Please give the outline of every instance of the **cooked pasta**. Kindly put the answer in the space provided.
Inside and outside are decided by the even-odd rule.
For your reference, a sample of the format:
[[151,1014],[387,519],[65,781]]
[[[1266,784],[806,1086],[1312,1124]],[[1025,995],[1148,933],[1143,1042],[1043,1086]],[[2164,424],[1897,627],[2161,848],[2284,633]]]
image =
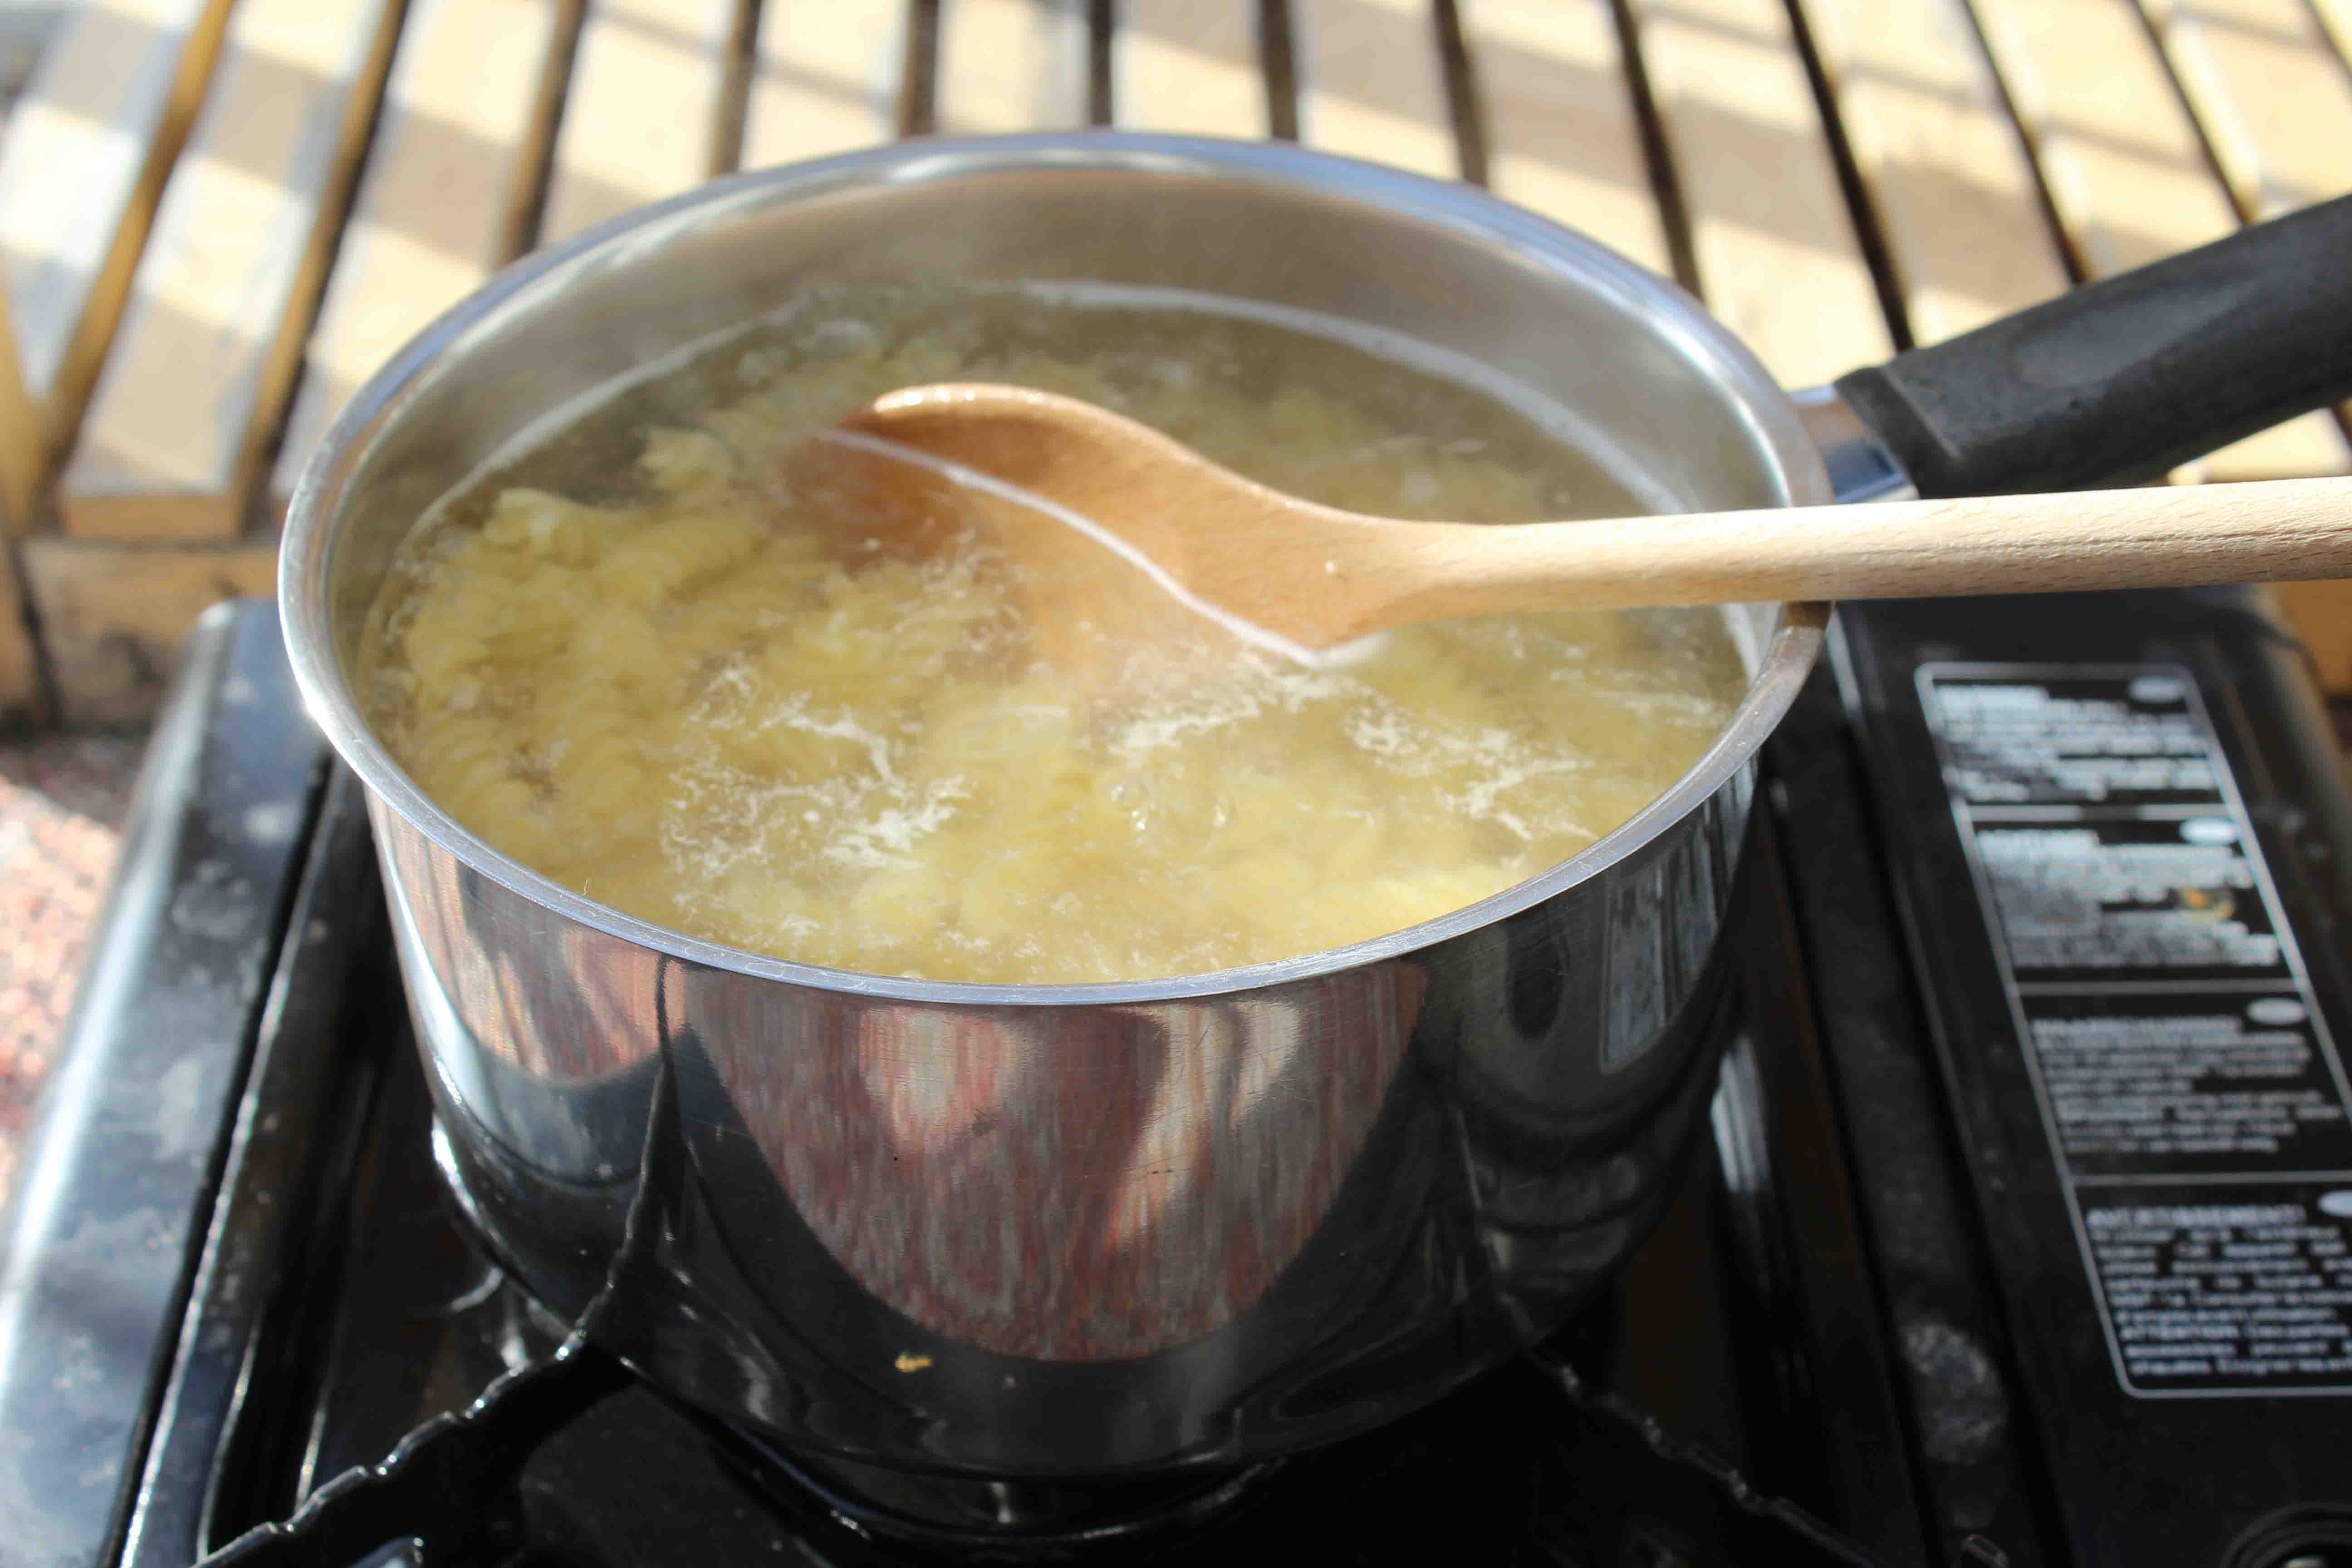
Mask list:
[[[921,560],[867,546],[857,521],[793,484],[789,458],[811,433],[887,388],[948,378],[1023,381],[1116,405],[1272,484],[1360,510],[1493,521],[1626,507],[1624,495],[1490,402],[1362,353],[1269,328],[1095,310],[1086,330],[1118,345],[1089,356],[1054,336],[1077,306],[1034,304],[991,340],[922,313],[842,310],[743,352],[697,386],[611,417],[599,439],[560,443],[484,480],[419,530],[385,588],[367,647],[373,716],[402,764],[454,817],[503,852],[611,907],[697,936],[817,964],[961,981],[1082,982],[1180,975],[1312,952],[1414,924],[1507,887],[1572,854],[1652,799],[1710,742],[1738,699],[1741,668],[1717,616],[1704,613],[1556,615],[1434,624],[1395,634],[1348,668],[1309,670],[1216,642],[1127,658],[1110,688],[1027,657],[1024,598],[982,540]],[[628,426],[629,464],[583,462]]]

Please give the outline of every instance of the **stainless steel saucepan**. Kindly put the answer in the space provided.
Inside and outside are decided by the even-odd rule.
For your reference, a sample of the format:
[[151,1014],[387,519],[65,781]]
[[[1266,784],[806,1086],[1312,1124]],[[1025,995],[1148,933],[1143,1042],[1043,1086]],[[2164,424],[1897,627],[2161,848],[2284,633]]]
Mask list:
[[1647,809],[1570,860],[1469,908],[1378,940],[1279,963],[1164,982],[1044,986],[938,984],[827,970],[697,941],[603,907],[501,856],[425,798],[370,731],[352,689],[358,634],[395,546],[430,502],[550,410],[654,358],[836,280],[1075,279],[1195,289],[1367,322],[1469,357],[1572,414],[1643,482],[1689,508],[1820,504],[1861,492],[2052,489],[2157,472],[2195,452],[2352,390],[2352,203],[2338,202],[1807,394],[1790,395],[1690,297],[1589,241],[1476,191],[1284,146],[1093,133],[907,143],[720,182],[521,262],[438,321],[368,383],[307,464],[287,523],[279,593],[295,668],[310,710],[366,788],[447,1176],[491,1244],[530,1287],[669,1390],[910,1516],[986,1527],[1014,1513],[1006,1484],[1196,1475],[1349,1434],[1420,1404],[1553,1327],[1638,1244],[1664,1201],[1713,1088],[1723,923],[1755,789],[1755,757],[1822,647],[1824,606],[1754,605],[1737,611],[1753,683],[1713,748]]

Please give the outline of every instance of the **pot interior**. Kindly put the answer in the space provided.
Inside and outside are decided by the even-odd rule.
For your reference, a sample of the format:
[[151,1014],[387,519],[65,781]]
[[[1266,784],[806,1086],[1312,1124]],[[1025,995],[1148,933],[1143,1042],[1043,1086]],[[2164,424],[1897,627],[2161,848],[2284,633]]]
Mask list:
[[[1418,363],[1496,395],[1600,464],[1624,489],[1663,510],[1822,503],[1831,499],[1825,474],[1790,401],[1747,353],[1681,291],[1599,247],[1475,190],[1286,147],[1174,138],[1083,134],[903,144],[736,178],[624,218],[512,268],[422,334],[361,392],[308,466],[290,507],[280,584],[290,650],[314,714],[381,800],[492,877],[562,913],[685,957],[863,989],[901,984],[789,964],[648,927],[560,889],[476,840],[422,797],[370,731],[352,693],[364,626],[398,546],[431,507],[481,469],[563,426],[617,383],[681,362],[827,288],[1054,284],[1213,297],[1239,313],[1305,314],[1411,342]],[[1549,896],[1636,849],[1733,778],[1790,702],[1820,645],[1820,607],[1745,605],[1725,612],[1751,682],[1741,705],[1708,752],[1636,817],[1559,867],[1411,931],[1272,966],[1302,974],[1415,947]],[[1252,969],[1168,984],[1254,984]],[[909,994],[996,991],[908,980]],[[1094,987],[1045,987],[1040,999],[1078,1000]]]
[[[1499,391],[1599,462],[1631,491],[1659,510],[1791,504],[1827,499],[1779,392],[1680,294],[1617,258],[1472,193],[1330,160],[1234,145],[1218,159],[1149,153],[1150,138],[1024,148],[1024,142],[914,145],[742,179],[627,220],[538,264],[528,263],[435,327],[369,390],[307,479],[332,514],[322,564],[330,637],[347,685],[365,618],[397,545],[425,510],[483,464],[614,383],[837,283],[1068,280],[1222,296],[1239,304],[1311,312],[1415,340],[1447,374]],[[1754,605],[1731,615],[1738,640],[1755,674],[1779,608]]]

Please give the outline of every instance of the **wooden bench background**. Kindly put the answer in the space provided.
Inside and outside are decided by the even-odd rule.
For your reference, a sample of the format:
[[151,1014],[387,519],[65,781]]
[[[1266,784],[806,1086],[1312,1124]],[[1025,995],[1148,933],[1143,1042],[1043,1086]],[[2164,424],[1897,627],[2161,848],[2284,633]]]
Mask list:
[[[0,711],[85,723],[136,720],[152,707],[194,613],[219,595],[269,590],[276,530],[292,474],[343,400],[415,328],[524,250],[714,175],[908,135],[1090,125],[1281,138],[1477,183],[1590,233],[1701,293],[1790,384],[1802,384],[2352,186],[2352,0],[89,0],[50,38],[0,142]],[[2352,454],[2341,410],[2252,437],[2179,476],[2188,482],[2347,471]],[[2352,689],[2352,584],[2284,591],[2333,683]]]

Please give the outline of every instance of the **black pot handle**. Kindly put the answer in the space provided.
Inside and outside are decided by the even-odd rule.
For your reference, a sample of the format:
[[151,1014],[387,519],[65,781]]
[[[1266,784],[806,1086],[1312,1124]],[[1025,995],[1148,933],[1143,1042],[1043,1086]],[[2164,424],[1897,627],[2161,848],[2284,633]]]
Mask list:
[[2216,243],[2074,289],[2046,303],[1839,379],[1836,389],[1903,464],[1923,496],[1999,494],[2135,482],[2294,416],[2352,395],[2352,195],[2245,228]]

